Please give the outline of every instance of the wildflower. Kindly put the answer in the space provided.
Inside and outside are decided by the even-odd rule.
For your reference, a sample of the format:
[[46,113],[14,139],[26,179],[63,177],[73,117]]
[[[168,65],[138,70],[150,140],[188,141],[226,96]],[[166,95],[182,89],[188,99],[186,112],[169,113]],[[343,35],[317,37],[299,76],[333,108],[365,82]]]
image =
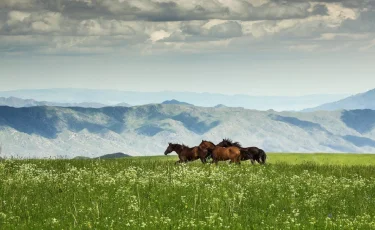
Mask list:
[[58,223],[59,222],[56,218],[52,218],[52,221],[50,221],[54,224]]

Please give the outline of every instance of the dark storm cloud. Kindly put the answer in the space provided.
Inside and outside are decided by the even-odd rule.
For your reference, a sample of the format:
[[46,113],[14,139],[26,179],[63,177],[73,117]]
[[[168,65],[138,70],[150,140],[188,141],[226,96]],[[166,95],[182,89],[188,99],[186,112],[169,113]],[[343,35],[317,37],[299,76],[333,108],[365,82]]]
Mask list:
[[140,0],[136,2],[113,0],[90,0],[86,1],[80,0],[2,0],[0,3],[0,8],[9,10],[32,11],[50,11],[59,12],[68,17],[81,20],[102,17],[110,19],[123,20],[167,21],[177,21],[200,20],[214,19],[235,20],[270,20],[281,19],[302,18],[310,16],[308,10],[310,6],[310,2],[293,2],[289,4],[267,3],[259,6],[255,6],[248,1],[242,0],[236,0],[223,4],[215,0],[207,0],[203,1],[199,4],[194,5],[186,1],[176,1],[160,2],[153,0]]
[[281,4],[308,2],[327,3],[338,3],[345,7],[350,8],[362,8],[375,7],[375,0],[316,0],[312,1],[302,0],[272,0],[273,2]]
[[208,29],[202,27],[203,23],[184,23],[181,28],[183,32],[189,35],[204,36],[210,36],[219,38],[236,37],[241,36],[242,34],[242,29],[241,25],[237,22],[233,21],[229,21],[215,25]]
[[340,28],[341,31],[351,33],[364,33],[375,32],[375,9],[370,11],[361,12],[361,13],[357,19],[351,19],[345,20],[342,24]]
[[[364,33],[375,32],[374,10],[375,0],[347,0],[343,1],[335,0],[317,0],[312,2],[303,0],[271,0],[267,1],[251,0],[197,0],[193,2],[189,0],[86,0],[0,0],[0,47],[2,51],[15,52],[41,50],[45,52],[89,52],[93,50],[97,52],[111,52],[119,50],[129,50],[134,47],[142,52],[146,49],[151,50],[155,47],[167,50],[171,47],[187,47],[187,49],[195,49],[195,43],[198,50],[205,50],[205,44],[214,50],[231,39],[258,40],[271,47],[278,42],[303,44],[299,47],[311,47],[310,40],[327,39],[338,38],[338,35],[328,35],[332,33]],[[328,3],[338,3],[333,5]]]
[[328,15],[328,9],[325,5],[319,4],[317,5],[315,5],[312,12],[313,15]]
[[236,22],[228,22],[218,25],[216,25],[210,28],[208,33],[212,36],[217,38],[221,38],[238,37],[242,35],[242,28],[240,24]]
[[[180,28],[188,34],[202,36],[203,41],[208,37],[221,39],[242,36],[241,25],[231,20],[276,20],[305,18],[311,15],[309,3],[297,3],[285,4],[265,3],[261,5],[254,6],[250,1],[236,0],[229,2],[222,2],[215,0],[206,0],[194,5],[189,1],[169,1],[161,2],[154,0],[124,1],[114,0],[1,0],[0,5],[1,14],[0,21],[0,35],[37,35],[41,34],[55,36],[103,36],[144,34],[144,28],[133,28],[134,24],[128,26],[127,22],[134,22],[139,25],[149,22],[159,23],[168,22],[184,22],[199,21],[206,22],[211,19],[230,20],[231,22],[218,25],[208,30],[200,28]],[[324,7],[316,9],[313,14],[324,14]],[[179,32],[173,32],[176,36]],[[148,30],[157,29],[156,27]]]
[[243,35],[242,28],[241,24],[235,21],[228,21],[221,23],[211,26],[213,27],[207,28],[203,27],[204,22],[194,22],[196,23],[184,22],[181,26],[181,31],[176,32],[172,33],[169,37],[161,40],[167,42],[175,42],[182,41],[186,42],[207,41],[219,40],[223,39],[239,37]]

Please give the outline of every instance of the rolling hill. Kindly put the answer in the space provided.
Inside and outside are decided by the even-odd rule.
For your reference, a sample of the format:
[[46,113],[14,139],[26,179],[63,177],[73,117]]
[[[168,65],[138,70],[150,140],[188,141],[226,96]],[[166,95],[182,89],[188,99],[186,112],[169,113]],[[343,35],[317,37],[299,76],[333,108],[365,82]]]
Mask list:
[[324,110],[329,111],[345,109],[345,110],[364,109],[375,109],[375,89],[369,91],[351,96],[335,102],[329,103],[324,104],[317,107],[302,110],[307,112],[311,111],[315,111]]
[[188,145],[198,145],[203,138],[217,142],[224,138],[228,137],[240,142],[245,146],[259,146],[267,151],[280,152],[358,152],[375,153],[375,110],[325,111],[307,113],[297,112],[284,112],[248,110],[239,108],[210,108],[180,105],[171,105],[153,104],[143,106],[125,107],[84,108],[76,107],[34,107],[16,108],[0,106],[0,143],[2,143],[2,156],[29,157],[65,157],[72,158],[77,156],[98,157],[109,152],[125,152],[132,156],[155,155],[163,153],[168,142],[184,143]]
[[98,159],[114,159],[127,157],[131,157],[132,156],[119,152],[117,153],[108,154],[95,158]]
[[179,101],[174,99],[170,100],[167,100],[161,103],[161,104],[172,105],[184,105],[193,106],[193,105],[188,103]]

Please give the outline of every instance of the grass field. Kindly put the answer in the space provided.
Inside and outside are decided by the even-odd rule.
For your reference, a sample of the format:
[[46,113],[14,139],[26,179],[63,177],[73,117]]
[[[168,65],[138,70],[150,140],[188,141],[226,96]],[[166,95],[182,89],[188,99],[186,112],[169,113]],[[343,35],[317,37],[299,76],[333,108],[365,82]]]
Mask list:
[[203,165],[199,162],[190,163],[185,165],[174,165],[175,157],[143,157],[112,160],[14,160],[0,161],[0,229],[375,229],[375,155],[333,154],[269,154],[269,162],[266,166],[254,165],[244,162],[239,166],[221,162],[219,166]]

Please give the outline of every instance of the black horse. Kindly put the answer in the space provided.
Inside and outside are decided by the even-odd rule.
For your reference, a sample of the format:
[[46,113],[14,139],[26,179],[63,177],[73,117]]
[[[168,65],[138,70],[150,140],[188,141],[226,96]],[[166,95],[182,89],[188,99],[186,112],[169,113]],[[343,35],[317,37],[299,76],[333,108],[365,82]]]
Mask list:
[[242,159],[240,160],[250,160],[253,165],[256,160],[259,164],[264,164],[266,163],[266,159],[267,157],[265,151],[257,147],[245,147],[247,148],[242,147],[240,143],[238,142],[234,142],[230,139],[226,138],[227,139],[223,139],[223,141],[218,144],[217,145],[217,146],[226,147],[235,146],[239,148],[240,148],[241,152],[245,153],[247,154],[242,154]]

